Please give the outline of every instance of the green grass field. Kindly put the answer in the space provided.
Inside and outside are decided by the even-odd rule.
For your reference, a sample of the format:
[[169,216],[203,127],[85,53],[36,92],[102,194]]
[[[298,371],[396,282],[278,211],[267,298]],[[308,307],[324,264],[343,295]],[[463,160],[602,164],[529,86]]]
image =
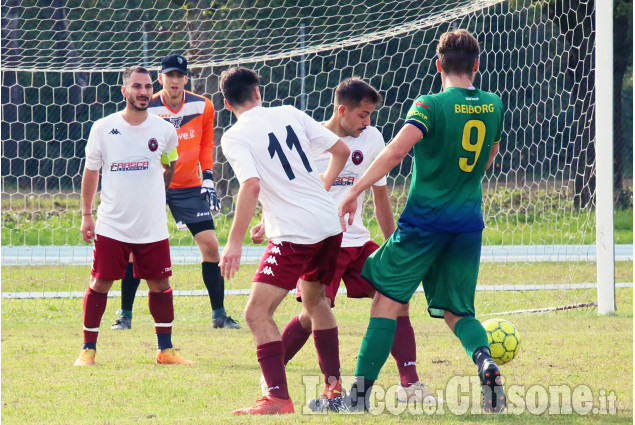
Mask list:
[[[198,362],[194,367],[160,367],[153,364],[156,343],[146,296],[137,299],[132,331],[110,331],[121,300],[110,298],[101,326],[96,368],[72,368],[82,343],[82,298],[2,299],[2,421],[8,424],[219,424],[272,424],[285,423],[356,424],[428,423],[435,424],[518,423],[541,424],[547,421],[557,424],[633,423],[633,288],[616,289],[617,314],[599,318],[594,307],[537,314],[507,314],[503,316],[517,325],[522,337],[521,354],[503,369],[507,387],[526,397],[517,397],[508,415],[490,416],[465,412],[456,403],[459,395],[466,396],[477,387],[461,388],[460,395],[452,382],[467,382],[476,370],[444,323],[428,317],[424,295],[415,293],[410,307],[417,340],[419,375],[432,389],[442,391],[447,402],[443,412],[430,413],[415,405],[394,406],[392,392],[399,376],[391,357],[376,384],[387,392],[383,414],[349,415],[341,414],[309,415],[303,409],[308,399],[316,396],[319,369],[311,340],[286,369],[297,414],[280,417],[234,417],[231,410],[251,405],[260,395],[258,383],[260,374],[250,330],[229,331],[212,329],[209,300],[204,296],[175,297],[174,341],[184,356]],[[569,200],[561,205],[557,193],[527,193],[503,188],[485,193],[487,223],[484,244],[589,244],[595,241],[593,212],[573,209]],[[79,245],[79,204],[76,195],[2,197],[2,245]],[[591,262],[482,263],[479,286],[508,286],[596,282],[596,264]],[[90,266],[2,266],[2,292],[85,292]],[[592,302],[598,298],[595,289],[567,290],[478,291],[476,298],[477,311],[482,319],[505,312]],[[335,311],[340,331],[342,373],[348,386],[355,367],[357,353],[368,321],[371,300],[349,300],[340,294]],[[551,388],[579,389],[587,385],[593,408],[615,396],[613,414],[581,414],[579,409],[572,414],[556,414],[558,403],[548,401]],[[204,290],[198,265],[175,265],[171,285],[177,290]],[[617,244],[633,242],[633,208],[615,212],[615,235]],[[275,318],[280,328],[301,309],[290,295],[281,305]],[[226,284],[227,289],[249,289],[255,266],[243,266],[238,276]],[[227,296],[225,303],[228,312],[244,324],[241,316],[247,296]],[[616,282],[633,282],[633,261],[616,263]],[[177,232],[170,216],[171,244],[187,246],[194,244],[188,232]],[[220,242],[223,246],[232,220],[228,215],[215,217]],[[367,204],[365,218],[378,242],[382,239]],[[392,199],[397,210],[406,198]],[[478,405],[478,395],[470,398]]]
[[[2,421],[8,424],[62,424],[85,423],[97,424],[320,423],[352,424],[416,423],[543,423],[548,420],[557,424],[633,423],[633,289],[617,289],[617,315],[599,318],[595,309],[507,316],[518,328],[522,337],[521,354],[503,369],[507,385],[538,398],[552,386],[589,387],[594,399],[593,406],[600,406],[600,399],[615,396],[615,414],[554,414],[555,405],[537,416],[518,404],[515,413],[497,417],[461,412],[456,387],[450,384],[476,373],[460,345],[442,321],[429,318],[424,297],[416,293],[411,306],[412,323],[416,331],[419,375],[433,390],[442,390],[447,401],[444,413],[429,414],[416,405],[386,408],[382,414],[358,416],[340,414],[312,415],[302,412],[307,399],[314,396],[320,381],[315,352],[311,340],[287,367],[290,392],[298,413],[278,418],[258,418],[233,417],[231,410],[250,405],[259,397],[258,379],[260,374],[250,330],[229,331],[212,329],[207,297],[175,297],[174,341],[184,356],[198,362],[194,367],[154,366],[155,336],[145,297],[137,300],[132,331],[110,331],[120,299],[110,299],[101,327],[96,367],[79,369],[71,367],[82,345],[81,321],[82,298],[2,300]],[[508,267],[517,271],[509,276],[517,283],[532,283],[548,278],[550,283],[593,281],[594,264],[564,263],[533,263],[522,267],[503,264],[483,264],[480,285],[495,284]],[[355,367],[356,357],[368,319],[370,300],[349,300],[340,295],[335,311],[340,330],[342,371],[349,383]],[[3,267],[3,292],[21,290],[26,282],[48,282],[59,282],[60,290],[85,290],[88,267]],[[495,313],[529,305],[541,306],[556,303],[559,291],[483,292],[477,295],[477,311]],[[176,270],[173,285],[176,289],[203,289],[198,283],[196,266],[182,266]],[[377,384],[387,390],[386,405],[394,405],[391,395],[399,379],[394,361],[390,357]],[[275,318],[280,328],[299,311],[299,305],[290,297],[283,302]],[[232,296],[225,299],[229,313],[240,318],[247,296]],[[248,287],[253,266],[243,266],[239,278],[227,283],[227,289]],[[617,263],[617,281],[632,281],[633,262]],[[595,300],[595,290],[570,291],[567,299]],[[459,395],[467,396],[475,387],[469,387]],[[543,406],[523,397],[530,406]]]
[[[501,187],[494,189],[485,190],[483,208],[486,226],[483,236],[483,244],[489,245],[548,244],[593,244],[595,240],[595,215],[593,211],[574,209],[572,200],[553,190],[514,190]],[[2,196],[1,205],[2,212],[1,245],[77,245],[83,243],[79,231],[81,219],[78,194],[38,195],[16,195]],[[619,244],[633,244],[633,210],[631,204],[628,209],[615,210],[615,241]],[[218,238],[221,245],[225,245],[233,217],[228,205],[223,212],[214,217]],[[369,196],[364,209],[364,221],[377,242],[383,242],[383,237],[374,217],[373,207]],[[195,244],[189,232],[178,232],[173,218],[169,215],[170,244],[188,246]],[[391,202],[396,213],[402,211],[405,200],[404,187],[391,185]],[[254,219],[252,225],[259,221],[259,212]],[[244,243],[250,243],[247,236]]]

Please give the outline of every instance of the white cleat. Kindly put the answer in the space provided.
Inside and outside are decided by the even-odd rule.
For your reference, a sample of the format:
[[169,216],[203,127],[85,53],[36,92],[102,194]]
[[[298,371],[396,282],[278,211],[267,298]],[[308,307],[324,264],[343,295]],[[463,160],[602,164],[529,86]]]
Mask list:
[[443,404],[443,399],[432,393],[422,382],[419,381],[407,387],[399,386],[396,393],[396,397],[398,402],[408,403],[409,402],[429,404]]

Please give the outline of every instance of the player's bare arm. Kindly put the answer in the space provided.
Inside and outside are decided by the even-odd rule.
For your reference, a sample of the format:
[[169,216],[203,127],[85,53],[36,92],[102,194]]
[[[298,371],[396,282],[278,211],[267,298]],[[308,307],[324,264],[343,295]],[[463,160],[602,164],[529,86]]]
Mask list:
[[97,192],[99,180],[100,171],[87,169],[85,167],[82,180],[81,191],[82,221],[80,231],[85,242],[91,243],[95,236],[95,222],[92,213],[92,207]]
[[227,244],[223,250],[220,261],[221,272],[225,278],[233,278],[236,272],[239,270],[242,251],[242,243],[249,225],[255,213],[260,189],[260,183],[259,179],[254,177],[246,180],[241,184],[237,197],[237,204],[234,218],[228,239]]
[[375,216],[386,241],[394,232],[395,230],[395,222],[392,209],[389,198],[386,184],[381,186],[372,186],[373,200]]
[[324,188],[329,191],[335,180],[346,164],[350,151],[346,144],[343,141],[339,140],[331,147],[326,151],[332,154],[328,167],[321,177],[324,183]]
[[176,165],[176,161],[171,161],[169,165],[165,164],[162,164],[163,168],[163,174],[165,186],[166,191],[168,189],[170,185],[175,172]]
[[349,213],[348,224],[353,224],[354,214],[357,209],[357,197],[365,190],[390,172],[395,166],[399,164],[412,148],[422,137],[422,132],[415,126],[407,123],[399,132],[390,144],[386,146],[359,180],[351,187],[346,196],[339,205],[339,215],[342,226],[346,225],[345,215]]
[[489,169],[493,163],[494,160],[499,151],[499,149],[500,143],[494,143],[491,150],[487,165],[486,170],[490,170]]

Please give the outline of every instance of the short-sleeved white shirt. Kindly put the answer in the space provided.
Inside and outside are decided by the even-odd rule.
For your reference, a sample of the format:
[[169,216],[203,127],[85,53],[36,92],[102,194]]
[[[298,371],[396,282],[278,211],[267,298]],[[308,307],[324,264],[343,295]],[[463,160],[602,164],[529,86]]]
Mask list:
[[313,244],[341,232],[336,204],[324,188],[317,169],[313,152],[323,152],[337,143],[338,137],[306,114],[290,106],[265,108],[259,106],[242,113],[237,121],[221,138],[222,149],[240,183],[250,178],[260,178],[259,200],[263,207],[266,236],[274,242],[289,242],[301,244]]
[[85,168],[92,170],[101,170],[101,201],[97,211],[96,234],[106,236],[123,242],[134,243],[151,243],[168,238],[165,190],[162,167],[160,158],[162,154],[177,147],[178,143],[177,133],[174,127],[157,116],[150,114],[144,122],[137,126],[131,126],[118,112],[96,121],[91,129],[86,149],[86,157]]
[[[337,205],[343,200],[351,186],[361,177],[385,146],[382,134],[374,127],[368,127],[356,138],[350,136],[341,138],[349,148],[351,153],[344,168],[337,178],[329,193],[334,199]],[[343,233],[342,247],[360,247],[370,240],[370,233],[363,223],[362,214],[365,195],[365,191],[358,196],[358,205],[352,225],[347,225],[347,230]],[[316,157],[319,172],[323,172],[327,168],[331,155],[327,152]],[[385,176],[373,185],[377,186],[384,186],[388,183]]]

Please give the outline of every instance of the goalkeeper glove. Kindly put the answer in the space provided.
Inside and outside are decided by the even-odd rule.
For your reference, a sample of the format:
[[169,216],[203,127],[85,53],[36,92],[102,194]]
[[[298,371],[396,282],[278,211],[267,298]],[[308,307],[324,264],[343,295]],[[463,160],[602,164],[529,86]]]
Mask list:
[[213,178],[213,172],[210,170],[203,170],[203,178],[201,190],[201,197],[206,198],[210,204],[210,209],[213,211],[218,211],[221,207],[220,200],[215,189]]

